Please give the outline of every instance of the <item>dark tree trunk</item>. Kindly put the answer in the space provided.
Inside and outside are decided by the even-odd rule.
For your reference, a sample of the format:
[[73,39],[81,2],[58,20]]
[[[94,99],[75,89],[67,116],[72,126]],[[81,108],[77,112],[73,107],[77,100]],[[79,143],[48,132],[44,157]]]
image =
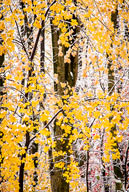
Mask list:
[[44,73],[45,71],[44,60],[45,62],[45,23],[43,22],[41,34],[42,40],[41,38],[40,49],[40,71]]
[[[23,186],[24,182],[24,172],[25,162],[22,162],[20,166],[19,177],[19,192],[23,192],[24,190],[24,184]],[[26,132],[26,138],[25,149],[25,153],[21,156],[21,160],[25,160],[27,153],[30,142],[30,139],[29,132]]]
[[128,164],[127,166],[128,159],[129,147],[129,142],[128,140],[128,144],[125,157],[124,171],[125,181],[125,190],[127,188],[128,182],[128,177],[127,168]]
[[104,136],[105,130],[104,130],[101,137],[101,148],[100,146],[101,152],[101,158],[102,168],[102,172],[101,170],[103,179],[104,192],[109,192],[109,185],[107,175],[106,177],[105,165],[102,158],[104,153],[103,150],[103,146],[104,142],[103,139],[104,141]]
[[87,155],[86,168],[86,182],[87,192],[89,192],[89,160],[90,156],[89,155],[89,150],[87,151]]
[[[20,8],[22,11],[24,15],[24,23],[21,27],[21,31],[20,31],[23,42],[23,43],[25,46],[26,52],[25,50],[26,55],[30,61],[30,68],[28,72],[28,79],[26,80],[29,81],[30,77],[32,77],[34,76],[33,71],[34,71],[34,67],[32,63],[34,58],[35,53],[33,54],[33,58],[32,56],[32,52],[33,46],[32,48],[33,40],[33,24],[30,28],[29,24],[32,24],[34,18],[31,18],[31,20],[28,16],[26,12],[24,12],[25,5],[24,2],[20,2]],[[21,162],[19,173],[19,192],[20,192],[24,191],[24,172],[25,162],[23,163]],[[30,139],[29,132],[26,132],[25,141],[25,145],[26,149],[25,154],[24,153],[21,157],[21,160],[26,158],[27,152],[28,152],[28,148],[30,143]],[[33,141],[30,147],[29,153],[35,154],[38,150],[38,144],[37,144]],[[35,169],[34,176],[35,185],[34,183],[33,187],[35,187],[37,185],[38,179],[37,173]],[[33,93],[26,93],[25,96],[27,100],[31,101],[32,97],[33,97]],[[38,165],[37,160],[38,162],[38,158],[36,157],[34,158],[33,159],[35,168],[36,169]],[[22,83],[23,86],[25,86],[25,79],[23,79],[21,83]],[[28,38],[27,39],[27,42],[24,41],[24,37]],[[33,114],[33,120],[35,120],[35,114]],[[35,135],[37,132],[35,129],[33,133]],[[30,84],[27,82],[27,88],[28,88]],[[25,122],[24,122],[25,124],[27,123]],[[30,20],[29,22],[29,18]]]
[[[58,76],[58,83],[55,82],[54,84],[54,88],[58,95],[62,96],[64,94],[63,91],[64,91],[62,87],[61,88],[61,83],[68,83],[69,87],[71,87],[71,88],[75,86],[77,78],[78,66],[78,52],[77,50],[75,56],[70,55],[70,63],[65,63],[64,61],[64,57],[68,49],[68,48],[65,47],[61,45],[60,46],[62,46],[62,50],[63,56],[59,56],[59,47],[58,41],[59,43],[60,30],[57,30],[57,27],[53,25],[52,20],[51,21],[51,29],[52,37],[53,57],[53,62],[54,74],[57,74]],[[53,162],[52,153],[52,148],[49,152],[50,166],[50,170],[51,186],[52,192],[69,192],[69,183],[67,183],[65,178],[63,176],[63,170],[55,167]],[[69,149],[68,145],[69,135],[66,139],[65,137],[65,141],[63,144],[60,140],[56,140],[56,147],[53,149],[56,151],[65,151],[66,153],[65,166],[67,169],[67,166],[70,162],[70,157],[69,159],[70,154],[69,153]],[[57,138],[61,136],[64,132],[64,130],[62,130],[60,126],[56,125],[56,121],[55,120],[54,127],[54,134],[55,138]],[[75,27],[73,30],[73,41],[69,42],[72,44],[75,41],[77,34],[79,31],[78,27]],[[54,159],[55,162],[60,161],[64,161],[63,156],[62,158],[61,156]],[[64,116],[67,116],[67,114],[64,114]]]
[[[0,93],[0,105],[2,105],[3,97],[3,96],[5,93],[2,88],[4,85],[4,76],[3,73],[0,77],[0,88],[1,86]],[[4,58],[5,60],[4,56],[4,52],[1,56],[0,54],[0,68],[3,68],[4,67],[3,62],[4,64]],[[2,146],[0,146],[0,168],[1,166],[3,161],[1,149],[2,149]],[[0,140],[2,140],[3,134],[3,133],[0,129]],[[1,175],[1,169],[0,172],[0,181],[2,184],[3,180],[3,179]],[[2,0],[0,3],[0,11],[2,8]],[[2,45],[3,40],[0,38],[0,45]],[[3,19],[3,15],[0,19],[1,21]],[[0,125],[2,121],[2,120],[0,117]],[[2,32],[3,31],[0,31],[0,35]],[[1,111],[1,107],[0,109]]]

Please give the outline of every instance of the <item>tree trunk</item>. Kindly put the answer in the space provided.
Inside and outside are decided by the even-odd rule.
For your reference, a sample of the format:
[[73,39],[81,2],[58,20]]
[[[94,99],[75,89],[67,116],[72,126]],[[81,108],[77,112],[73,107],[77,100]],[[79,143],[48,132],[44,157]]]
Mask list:
[[[0,93],[0,105],[2,105],[3,96],[5,93],[2,88],[4,85],[4,76],[3,78],[1,74],[0,79],[0,88],[1,86]],[[0,54],[0,68],[3,68],[4,67],[3,62],[4,64],[4,52],[1,56]],[[1,165],[3,161],[1,150],[2,146],[0,146],[0,168],[1,166]],[[1,175],[1,170],[0,172],[0,183],[2,183],[3,179]],[[0,133],[0,140],[2,140],[3,134],[1,130]],[[0,3],[0,11],[2,8],[2,0]],[[3,40],[0,38],[0,45],[2,45]],[[0,125],[2,121],[2,120],[0,117]],[[0,19],[1,20],[4,18],[2,17]],[[0,32],[1,33],[2,33],[1,29]],[[1,112],[1,108],[0,110]]]
[[103,150],[104,140],[103,142],[104,138],[105,131],[104,129],[101,137],[101,143],[100,147],[101,153],[101,157],[102,169],[101,174],[102,172],[103,182],[104,192],[109,192],[109,186],[108,177],[107,179],[105,168],[106,168],[102,158],[104,153]]
[[[69,87],[71,87],[71,88],[75,86],[77,78],[78,66],[78,51],[76,51],[76,55],[74,56],[70,55],[70,63],[65,63],[64,61],[64,57],[68,48],[62,46],[62,51],[63,55],[61,56],[59,56],[59,43],[58,45],[59,40],[59,36],[61,32],[58,29],[57,31],[57,27],[53,25],[52,20],[51,21],[52,43],[53,51],[53,58],[54,70],[54,74],[57,74],[58,76],[58,83],[55,82],[54,84],[54,88],[58,95],[62,96],[64,91],[62,87],[61,88],[61,83],[68,83]],[[54,162],[61,161],[65,162],[64,161],[63,157],[60,156],[54,159],[53,160],[52,157],[52,148],[50,152],[49,150],[49,158],[51,159],[50,166],[50,170],[51,186],[52,192],[69,192],[69,183],[67,183],[65,178],[63,176],[63,170],[55,167],[53,161],[54,160]],[[63,143],[59,140],[56,140],[56,147],[53,149],[56,151],[65,151],[66,153],[65,166],[67,169],[67,166],[70,162],[70,157],[69,159],[70,154],[69,153],[68,141],[69,139],[69,135],[66,139],[65,143]],[[54,134],[55,138],[57,138],[61,136],[64,132],[61,128],[60,126],[56,125],[56,121],[55,120],[54,127]],[[76,27],[73,29],[74,33],[74,37],[75,39],[78,32],[79,32],[78,27]],[[68,114],[64,114],[65,117]]]
[[87,155],[86,168],[86,182],[87,192],[89,192],[89,150],[87,150]]
[[[20,166],[19,175],[19,192],[23,192],[24,190],[24,172],[25,162],[22,162]],[[25,149],[26,147],[25,153],[21,156],[21,160],[25,160],[27,153],[30,142],[30,136],[28,131],[26,134],[26,138]]]
[[[29,21],[28,16],[26,12],[24,12],[25,5],[24,2],[20,2],[20,7],[24,15],[24,25],[21,26],[21,34],[23,41],[24,45],[25,44],[24,39],[25,36],[27,39],[26,47],[25,47],[27,55],[26,55],[30,61],[31,62],[29,72],[28,70],[27,88],[28,88],[30,84],[28,82],[30,78],[34,76],[33,71],[34,71],[34,67],[32,63],[32,62],[34,58],[35,57],[31,58],[31,57],[33,45],[33,24],[30,28],[29,26]],[[24,172],[25,162],[23,163],[21,163],[19,171],[19,192],[23,192],[24,190]],[[25,145],[26,149],[25,153],[21,156],[21,160],[25,159],[28,151],[28,149],[30,142],[30,136],[28,131],[27,130],[25,137]],[[30,148],[29,153],[35,154],[38,150],[38,144],[33,141]],[[35,184],[33,185],[34,189],[36,185],[37,185],[38,179],[37,173],[36,170],[35,170],[34,174],[34,178]],[[25,96],[30,102],[33,96],[33,93],[26,93]],[[36,157],[34,158],[33,158],[35,169],[36,169],[37,168],[38,164],[38,162],[37,164],[38,158]],[[22,80],[22,85],[25,86],[25,79]],[[33,132],[34,136],[37,132],[37,130],[34,130]],[[33,120],[35,120],[35,114],[33,114]],[[30,24],[32,24],[33,18],[31,18],[31,22]],[[24,122],[25,124],[27,123],[25,122]]]
[[[123,175],[120,165],[120,160],[118,159],[114,160],[113,161],[114,175],[116,179],[115,185],[115,189],[116,191],[118,190],[122,190],[122,185]],[[113,65],[112,60],[110,60],[109,55],[107,56],[108,60],[108,91],[109,95],[112,95],[115,89],[115,79]],[[115,33],[116,36],[118,31],[119,26],[118,17],[118,7],[115,8],[117,9],[113,12],[112,12],[111,16],[111,20],[113,23],[114,27],[114,31],[116,31],[116,35]],[[116,137],[116,125],[114,125],[111,129],[111,131],[112,137]],[[116,145],[114,148],[118,148],[119,151],[119,147],[117,142]],[[114,109],[113,105],[112,107],[111,105],[111,111],[115,110]],[[120,92],[120,88],[116,90],[118,91],[118,93]],[[111,118],[109,120],[111,121],[113,117],[109,117]],[[117,182],[117,180],[119,180],[122,182]],[[112,45],[110,46],[113,46],[113,42],[112,40]]]

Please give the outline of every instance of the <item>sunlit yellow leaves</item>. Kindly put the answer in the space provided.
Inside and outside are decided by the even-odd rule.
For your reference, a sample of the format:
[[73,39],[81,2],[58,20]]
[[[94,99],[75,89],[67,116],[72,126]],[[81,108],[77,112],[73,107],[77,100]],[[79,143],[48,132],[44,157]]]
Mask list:
[[123,0],[118,0],[118,2],[122,4],[123,2]]
[[110,155],[105,155],[107,156],[103,156],[102,159],[105,163],[109,163],[110,161]]
[[65,165],[65,163],[63,162],[59,162],[55,164],[55,167],[63,169]]
[[129,118],[127,117],[126,116],[123,122],[123,125],[120,126],[121,129],[126,130],[128,129],[129,122]]
[[[2,131],[0,143],[2,147],[2,152],[3,162],[1,172],[5,180],[4,187],[4,191],[18,191],[19,168],[21,163],[25,163],[24,188],[25,191],[39,191],[50,192],[49,170],[50,164],[50,160],[48,155],[49,149],[52,149],[53,165],[57,168],[62,169],[66,181],[70,183],[71,191],[82,192],[86,191],[86,187],[82,188],[83,185],[80,179],[80,171],[79,166],[74,155],[74,146],[78,141],[82,143],[82,147],[79,148],[79,152],[87,153],[95,149],[100,156],[103,152],[103,159],[105,166],[113,160],[120,158],[120,154],[117,148],[117,144],[122,143],[127,137],[127,131],[129,123],[128,83],[128,75],[126,71],[128,67],[128,54],[129,44],[126,39],[125,29],[128,25],[127,20],[128,20],[127,5],[121,4],[122,0],[114,1],[97,1],[83,0],[78,0],[75,5],[72,0],[61,1],[57,1],[51,6],[45,19],[45,13],[49,6],[46,1],[33,0],[22,0],[25,5],[23,11],[17,2],[4,0],[3,2],[2,13],[3,17],[0,22],[1,37],[3,41],[0,47],[0,55],[5,54],[5,61],[0,69],[0,73],[4,81],[4,89],[2,88],[6,94],[0,97],[1,104],[0,115],[1,122],[0,127],[0,131]],[[74,64],[71,60],[77,56],[81,65],[78,72],[79,85],[74,88],[70,88],[65,80],[59,74],[53,75],[53,65],[57,62],[53,62],[52,43],[50,34],[52,24],[54,24],[54,35],[59,34],[56,47],[57,51],[56,61],[62,61],[58,71],[68,67],[74,70]],[[44,63],[45,71],[41,73],[40,50],[40,41],[38,44],[33,62],[30,62],[30,56],[35,45],[36,38],[41,25],[42,20],[44,20],[45,28],[45,38],[38,38],[45,41],[45,59]],[[108,89],[109,71],[107,66],[111,63],[111,68],[114,72],[115,77],[112,82],[114,88],[111,95]],[[118,5],[119,25],[119,31],[115,30],[111,19],[111,15],[115,10]],[[28,132],[30,141],[26,157],[21,160],[21,156],[26,153],[27,148],[25,148],[26,138]],[[34,190],[34,174],[36,171],[38,178],[37,184]],[[63,91],[60,96],[58,90],[54,91],[54,83]],[[38,150],[35,154],[31,154],[36,143]],[[64,110],[55,117],[54,116],[60,109]],[[38,169],[34,164],[34,159],[37,159]],[[123,88],[118,95],[119,84]],[[66,157],[69,157],[69,162],[65,163]],[[75,74],[72,72],[71,77],[72,81]],[[50,122],[49,126],[46,128],[43,127]],[[31,35],[27,33],[32,29]],[[89,155],[94,158],[93,153]],[[67,69],[64,74],[67,76]],[[58,129],[59,133],[54,132]],[[59,146],[59,150],[55,149]],[[59,158],[59,162],[55,160]],[[51,0],[48,4],[53,2]],[[75,90],[79,87],[79,90]]]
[[6,111],[2,111],[0,114],[0,119],[4,118],[6,116],[7,112]]
[[79,134],[77,129],[73,129],[72,132],[76,138],[77,137],[78,137]]
[[24,11],[29,13],[33,11],[32,10],[31,6],[27,6],[29,7],[23,8]]
[[41,28],[42,27],[40,21],[37,19],[36,19],[33,25],[33,26],[37,28]]
[[[64,130],[66,134],[70,134],[71,130],[71,126],[70,126],[66,124],[62,124],[61,126],[61,130],[62,128]],[[67,122],[68,122],[68,121],[67,120]]]
[[56,125],[60,126],[62,122],[62,118],[61,120],[56,121]]
[[40,132],[43,136],[47,136],[46,137],[50,135],[50,131],[46,128],[40,131]]
[[70,45],[68,41],[68,33],[64,33],[66,34],[61,34],[60,36],[60,40],[63,46],[64,45],[65,47],[69,47]]
[[102,91],[103,90],[98,90],[97,95],[99,99],[103,99],[105,95]]
[[93,136],[94,140],[100,139],[100,136],[97,134],[95,134],[94,138]]
[[12,113],[10,116],[9,114],[10,121],[13,123],[15,123],[17,119],[15,117]]
[[121,115],[116,113],[110,113],[113,114],[114,117],[111,122],[115,124],[116,123],[118,123],[121,119]]
[[66,87],[66,83],[64,83],[60,82],[62,88],[65,88]]
[[59,24],[61,19],[62,21],[63,19],[62,15],[57,15],[54,19],[53,21],[52,21],[55,26]]
[[55,11],[57,13],[59,13],[64,10],[64,6],[62,4],[58,3],[55,4],[49,9]]
[[32,101],[32,106],[35,107],[39,104],[39,103],[38,99],[37,101]]
[[68,182],[69,182],[73,179],[78,179],[79,177],[79,168],[77,167],[78,163],[73,160],[72,160],[70,164],[69,166],[68,164],[67,171],[66,170],[63,174],[64,178],[65,176],[67,180],[65,181]]
[[65,5],[67,6],[72,4],[72,0],[66,0]]
[[66,11],[64,11],[62,15],[66,21],[68,18],[68,20],[72,19],[72,14],[70,12]]
[[50,112],[46,110],[40,115],[40,121],[43,122],[47,121],[49,117]]
[[47,153],[49,149],[49,146],[44,146],[44,152]]
[[71,19],[71,25],[73,26],[77,26],[78,24],[78,23],[75,19]]
[[118,151],[114,153],[112,153],[112,158],[113,160],[120,159],[120,152]]
[[89,11],[84,14],[85,19],[86,18],[89,18],[90,17],[92,13],[90,9]]
[[101,112],[99,111],[95,111],[93,114],[96,119],[100,117],[99,116],[101,115]]
[[19,24],[21,27],[24,23],[24,21],[22,19],[20,22],[19,20]]
[[118,142],[122,142],[123,136],[122,135],[120,136],[116,136],[116,141]]
[[90,147],[88,143],[89,142],[85,142],[85,144],[83,148],[84,151],[88,151]]
[[11,52],[14,51],[15,46],[13,42],[14,37],[13,36],[14,30],[9,30],[5,33],[7,34],[3,33],[2,32],[1,36],[3,40],[3,50],[7,50]]
[[25,115],[22,120],[26,122],[29,121],[30,118],[28,118],[30,117]]
[[0,30],[4,30],[5,26],[4,21],[0,21]]

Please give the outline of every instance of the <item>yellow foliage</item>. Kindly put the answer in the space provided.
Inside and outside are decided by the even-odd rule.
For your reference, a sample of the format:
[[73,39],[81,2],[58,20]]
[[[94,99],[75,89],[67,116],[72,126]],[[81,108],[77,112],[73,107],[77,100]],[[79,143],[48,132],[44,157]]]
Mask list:
[[[51,1],[47,2],[38,0],[21,0],[24,5],[22,9],[18,1],[5,0],[0,3],[1,8],[0,19],[0,36],[1,40],[0,51],[0,56],[4,56],[4,62],[0,66],[0,78],[1,82],[0,89],[0,143],[1,149],[0,164],[3,181],[0,185],[0,190],[6,192],[19,192],[19,172],[21,165],[24,165],[24,191],[39,191],[50,192],[50,163],[53,159],[53,169],[58,168],[62,172],[66,182],[70,184],[70,191],[82,192],[86,191],[85,183],[80,178],[81,173],[78,162],[75,157],[74,145],[79,141],[84,144],[81,149],[77,146],[79,153],[91,153],[93,149],[97,150],[105,166],[110,167],[111,162],[121,157],[118,146],[126,141],[129,122],[128,71],[128,54],[129,45],[125,31],[128,27],[128,5],[122,0],[113,1],[109,0],[101,1],[77,0],[75,4],[72,0],[60,1]],[[118,9],[119,30],[114,25],[112,15],[116,10]],[[75,78],[82,79],[73,89],[69,86],[67,81],[73,83]],[[80,64],[77,78],[75,74],[76,67],[74,61],[78,56]],[[39,183],[34,187],[35,183],[34,178],[36,172]],[[54,38],[49,35],[52,29],[51,24],[54,28]],[[57,50],[56,60],[52,50]],[[44,53],[40,53],[41,48],[45,45]],[[45,52],[45,57],[42,64],[41,57]],[[56,47],[53,47],[53,41],[56,41]],[[53,75],[53,70],[57,71],[58,74]],[[95,157],[90,154],[92,158],[89,161]],[[91,163],[88,168],[91,169]],[[44,28],[41,27],[43,22]],[[32,58],[34,52],[34,60]],[[51,61],[54,57],[55,61]],[[79,91],[75,90],[79,87]]]

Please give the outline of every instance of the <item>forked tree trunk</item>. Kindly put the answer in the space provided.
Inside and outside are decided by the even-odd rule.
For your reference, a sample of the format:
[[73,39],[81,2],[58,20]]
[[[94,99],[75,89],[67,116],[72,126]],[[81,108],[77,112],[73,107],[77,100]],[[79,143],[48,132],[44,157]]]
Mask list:
[[[52,40],[53,54],[54,74],[57,74],[58,76],[58,83],[56,83],[54,84],[54,88],[58,95],[62,96],[63,94],[63,90],[60,83],[66,83],[66,81],[71,88],[75,86],[77,77],[78,67],[78,51],[77,51],[75,56],[70,55],[70,63],[65,63],[64,61],[64,57],[68,48],[65,48],[63,45],[62,48],[63,56],[59,56],[59,43],[58,45],[59,39],[60,31],[56,29],[58,28],[52,24],[52,19],[51,21],[51,26]],[[61,169],[54,167],[54,165],[52,157],[52,151],[53,150],[49,151],[49,157],[51,160],[50,164],[50,168],[51,186],[52,192],[69,192],[69,183],[67,183],[65,178],[63,177],[63,173],[62,169]],[[58,152],[59,151],[65,151],[67,155],[66,154],[65,164],[66,168],[70,161],[69,155],[69,148],[67,148],[68,140],[68,138],[67,138],[65,143],[63,144],[60,140],[56,140],[56,146],[54,150]],[[57,138],[61,136],[64,132],[61,128],[60,126],[56,125],[56,121],[55,120],[54,127],[54,134],[55,138]],[[73,29],[74,31],[74,37],[76,38],[77,33],[79,32],[78,27],[77,27]],[[63,161],[63,156],[62,158],[61,156],[54,159],[55,162],[59,161]],[[75,40],[74,38],[73,41]]]

